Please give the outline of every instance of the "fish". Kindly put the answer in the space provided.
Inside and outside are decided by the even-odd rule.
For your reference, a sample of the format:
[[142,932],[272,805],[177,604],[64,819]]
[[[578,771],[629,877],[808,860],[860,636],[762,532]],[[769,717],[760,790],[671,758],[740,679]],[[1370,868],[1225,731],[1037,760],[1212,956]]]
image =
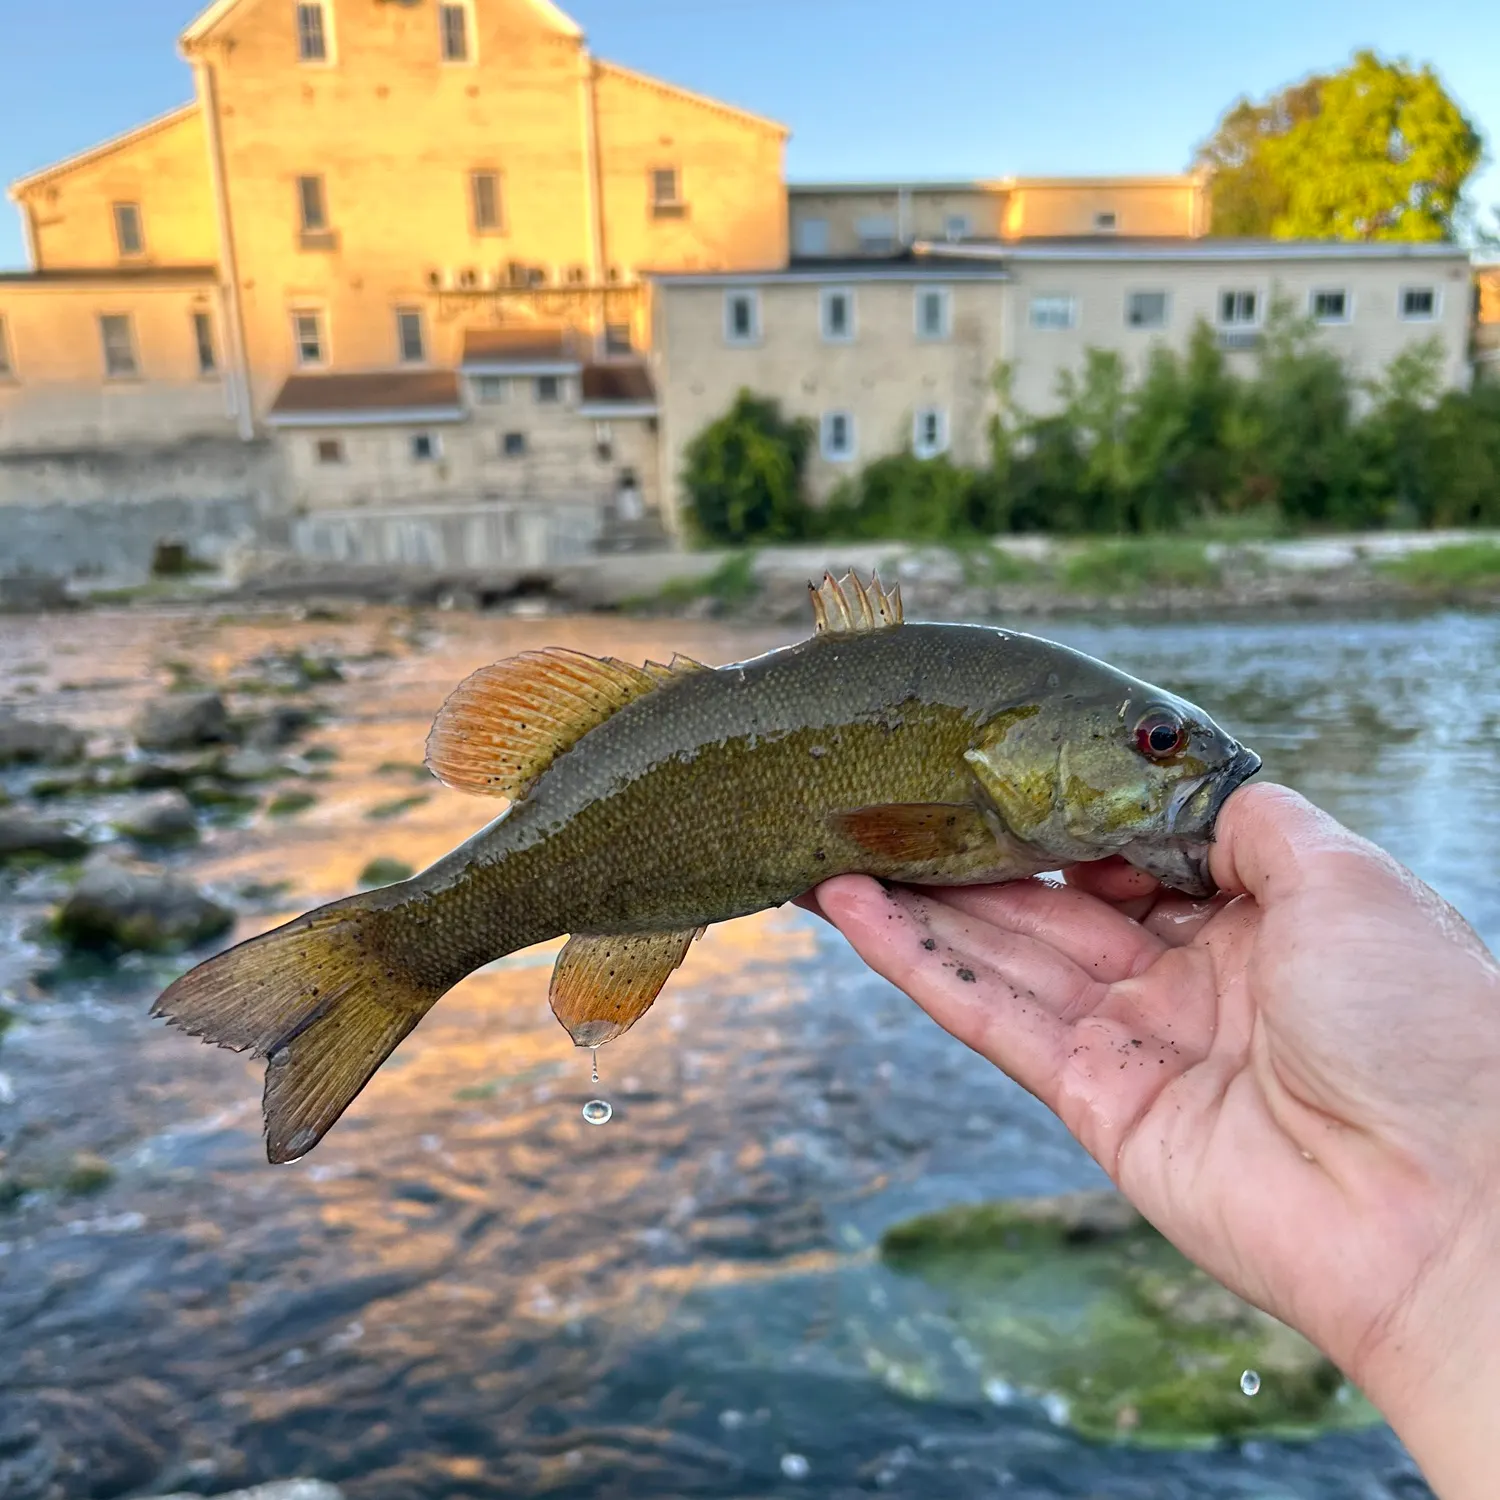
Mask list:
[[425,764],[444,785],[509,804],[480,831],[411,879],[334,901],[200,963],[161,993],[151,1013],[203,1040],[265,1060],[263,1105],[267,1159],[290,1163],[312,1150],[436,1001],[470,972],[506,954],[566,935],[549,983],[552,1010],[578,1047],[602,1047],[643,1017],[705,927],[786,903],[833,875],[857,872],[912,886],[1006,882],[1116,855],[1190,897],[1214,894],[1207,856],[1219,810],[1261,760],[1189,701],[1061,644],[991,625],[906,622],[899,591],[851,574],[809,585],[815,630],[806,640],[718,668],[681,656],[640,666],[554,647],[524,652],[479,669],[454,688],[431,726]]

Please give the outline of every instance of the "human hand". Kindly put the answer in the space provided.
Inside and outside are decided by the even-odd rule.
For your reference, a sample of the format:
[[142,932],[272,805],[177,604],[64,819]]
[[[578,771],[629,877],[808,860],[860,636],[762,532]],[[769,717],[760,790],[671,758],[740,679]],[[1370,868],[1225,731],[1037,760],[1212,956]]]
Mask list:
[[1260,783],[1236,791],[1221,813],[1210,864],[1222,893],[1207,903],[1180,897],[1117,861],[1073,867],[1063,887],[1034,880],[987,888],[887,889],[865,876],[836,877],[803,899],[842,931],[869,965],[915,998],[933,1018],[1048,1104],[1148,1219],[1189,1257],[1236,1292],[1304,1333],[1362,1387],[1402,1435],[1443,1495],[1492,1494],[1489,1429],[1500,1388],[1500,968],[1464,920],[1408,871],[1288,789]]

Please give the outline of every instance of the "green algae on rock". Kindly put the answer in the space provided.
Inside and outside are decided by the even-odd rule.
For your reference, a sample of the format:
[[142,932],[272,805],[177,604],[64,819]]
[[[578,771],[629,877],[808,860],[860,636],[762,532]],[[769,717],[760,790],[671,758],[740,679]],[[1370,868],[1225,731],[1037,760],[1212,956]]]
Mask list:
[[[1340,1372],[1299,1334],[1232,1294],[1186,1260],[1117,1194],[1110,1191],[962,1206],[895,1225],[882,1237],[881,1254],[893,1270],[925,1280],[947,1303],[950,1316],[976,1353],[982,1388],[1022,1392],[1040,1398],[1065,1423],[1086,1437],[1158,1446],[1189,1446],[1253,1434],[1294,1436],[1377,1421],[1376,1413],[1346,1385]],[[1245,1369],[1260,1373],[1259,1394],[1250,1398],[1239,1387]]]

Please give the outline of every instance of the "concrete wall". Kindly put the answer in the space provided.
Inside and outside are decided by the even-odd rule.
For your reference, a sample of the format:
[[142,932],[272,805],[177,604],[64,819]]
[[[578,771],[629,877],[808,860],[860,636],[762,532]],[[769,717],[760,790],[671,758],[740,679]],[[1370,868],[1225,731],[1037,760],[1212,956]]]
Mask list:
[[[32,182],[17,194],[23,210],[31,213],[37,268],[213,264],[219,259],[217,230],[202,115],[194,103],[154,121]],[[141,256],[122,258],[119,252],[112,205],[120,201],[139,205],[144,244]]]
[[[829,461],[815,448],[808,469],[809,493],[820,498],[870,459],[909,447],[915,410],[936,406],[946,414],[953,458],[977,464],[984,457],[984,416],[991,408],[991,375],[1001,355],[1003,281],[997,278],[971,279],[910,272],[867,277],[764,281],[760,284],[762,337],[753,347],[729,346],[724,339],[725,284],[663,283],[658,286],[656,330],[664,486],[676,499],[685,446],[705,424],[724,413],[741,387],[779,399],[786,414],[819,421],[825,412],[846,411],[855,419],[855,452],[848,461]],[[848,289],[855,297],[855,338],[841,344],[821,340],[820,293],[824,287]],[[914,298],[919,288],[946,287],[951,298],[951,335],[935,341],[917,336]]]
[[0,453],[0,573],[37,573],[94,578],[128,585],[147,577],[155,547],[162,542],[186,543],[196,558],[213,563],[235,545],[261,535],[274,523],[274,458],[266,443],[247,445],[233,439],[207,439],[165,447],[124,447],[33,455]]
[[[1015,397],[1024,410],[1041,413],[1055,407],[1058,372],[1081,367],[1089,346],[1121,352],[1132,376],[1140,374],[1155,343],[1185,350],[1196,319],[1217,323],[1220,294],[1228,290],[1254,291],[1263,317],[1274,295],[1287,295],[1298,313],[1306,313],[1314,289],[1343,289],[1350,296],[1350,321],[1321,327],[1320,340],[1343,358],[1357,378],[1380,376],[1393,356],[1410,344],[1437,336],[1444,348],[1443,380],[1449,386],[1462,386],[1468,378],[1469,285],[1466,258],[1456,253],[1441,259],[1272,258],[1203,262],[1103,259],[1087,261],[1014,257],[1007,262],[1016,279],[1008,292],[1011,315],[1004,347],[1016,370]],[[1131,291],[1159,291],[1168,293],[1167,326],[1162,330],[1133,329],[1126,324],[1126,299]],[[1397,300],[1403,286],[1434,286],[1441,296],[1438,315],[1432,322],[1402,320]],[[1037,296],[1072,297],[1075,325],[1069,329],[1031,327],[1030,306]],[[1251,372],[1256,357],[1253,348],[1228,354],[1231,368]]]

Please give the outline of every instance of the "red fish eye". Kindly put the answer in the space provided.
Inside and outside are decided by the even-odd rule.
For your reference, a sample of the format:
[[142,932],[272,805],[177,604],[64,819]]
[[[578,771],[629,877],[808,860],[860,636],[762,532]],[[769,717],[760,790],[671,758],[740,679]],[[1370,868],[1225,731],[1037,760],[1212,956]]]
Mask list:
[[1186,727],[1177,718],[1165,713],[1157,713],[1148,716],[1140,722],[1135,731],[1137,746],[1142,754],[1154,759],[1167,759],[1183,749],[1187,741]]

